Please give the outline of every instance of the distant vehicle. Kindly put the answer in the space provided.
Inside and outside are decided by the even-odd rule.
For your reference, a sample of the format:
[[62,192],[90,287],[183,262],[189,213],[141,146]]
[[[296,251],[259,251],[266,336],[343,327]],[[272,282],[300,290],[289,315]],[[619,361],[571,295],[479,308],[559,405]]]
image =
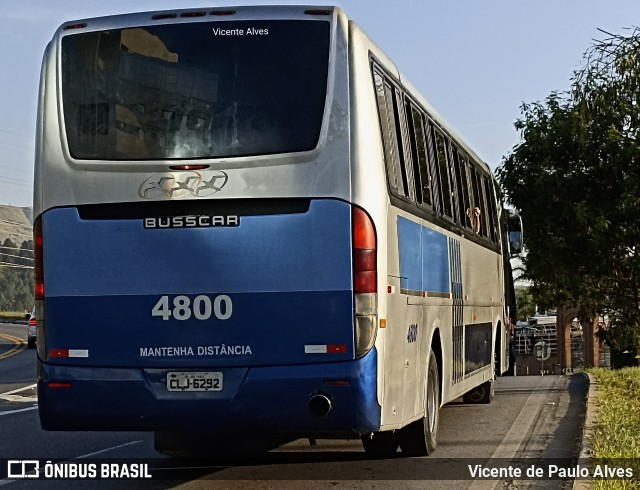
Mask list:
[[547,327],[556,327],[557,319],[556,315],[536,315],[529,318],[529,325],[541,329]]
[[36,344],[36,311],[35,307],[34,307],[29,317],[28,324],[27,344],[28,348],[34,348]]

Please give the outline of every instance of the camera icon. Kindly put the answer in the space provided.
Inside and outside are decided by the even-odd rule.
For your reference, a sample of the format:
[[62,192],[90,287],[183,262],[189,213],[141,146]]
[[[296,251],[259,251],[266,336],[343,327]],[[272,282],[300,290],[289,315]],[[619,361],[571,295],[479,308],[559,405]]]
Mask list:
[[32,478],[39,478],[39,474],[40,462],[37,460],[8,460],[7,465],[7,478],[10,479],[15,478],[19,479]]

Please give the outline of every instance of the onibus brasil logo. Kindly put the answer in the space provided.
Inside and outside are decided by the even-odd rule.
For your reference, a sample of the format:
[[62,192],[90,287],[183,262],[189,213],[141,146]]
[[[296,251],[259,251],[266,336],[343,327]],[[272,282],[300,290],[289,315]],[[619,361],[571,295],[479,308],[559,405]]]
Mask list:
[[60,461],[53,462],[48,460],[43,464],[38,460],[7,460],[7,479],[147,479],[152,478],[149,463],[131,463]]

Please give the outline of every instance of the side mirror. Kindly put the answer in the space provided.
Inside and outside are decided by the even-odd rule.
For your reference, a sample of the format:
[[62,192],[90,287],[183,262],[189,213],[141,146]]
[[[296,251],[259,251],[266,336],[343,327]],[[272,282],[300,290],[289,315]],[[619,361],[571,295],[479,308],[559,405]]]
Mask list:
[[506,216],[509,251],[510,257],[517,257],[521,255],[523,248],[523,242],[522,221],[520,215],[515,210],[505,209]]

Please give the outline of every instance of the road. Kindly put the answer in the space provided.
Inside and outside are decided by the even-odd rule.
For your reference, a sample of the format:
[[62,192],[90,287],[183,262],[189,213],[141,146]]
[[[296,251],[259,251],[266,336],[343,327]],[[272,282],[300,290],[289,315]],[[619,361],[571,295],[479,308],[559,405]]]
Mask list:
[[[238,489],[323,488],[448,488],[481,490],[509,488],[570,488],[570,480],[532,480],[511,482],[508,477],[472,481],[469,465],[493,466],[506,472],[509,466],[542,466],[563,461],[578,455],[588,382],[581,376],[552,376],[506,377],[496,380],[496,398],[490,405],[469,405],[458,402],[447,405],[441,411],[439,445],[434,458],[394,458],[383,460],[366,459],[359,441],[318,440],[312,446],[308,440],[295,440],[254,456],[211,460],[183,461],[157,456],[154,451],[152,434],[146,433],[88,432],[45,432],[39,427],[35,389],[35,351],[20,347],[20,339],[26,339],[25,325],[0,325],[0,465],[6,465],[5,459],[66,461],[81,464],[102,463],[110,459],[150,465],[151,480],[103,480],[90,482],[92,488],[180,488],[189,489],[212,488]],[[83,485],[79,480],[0,480],[0,486],[11,490],[29,487],[66,488]]]

